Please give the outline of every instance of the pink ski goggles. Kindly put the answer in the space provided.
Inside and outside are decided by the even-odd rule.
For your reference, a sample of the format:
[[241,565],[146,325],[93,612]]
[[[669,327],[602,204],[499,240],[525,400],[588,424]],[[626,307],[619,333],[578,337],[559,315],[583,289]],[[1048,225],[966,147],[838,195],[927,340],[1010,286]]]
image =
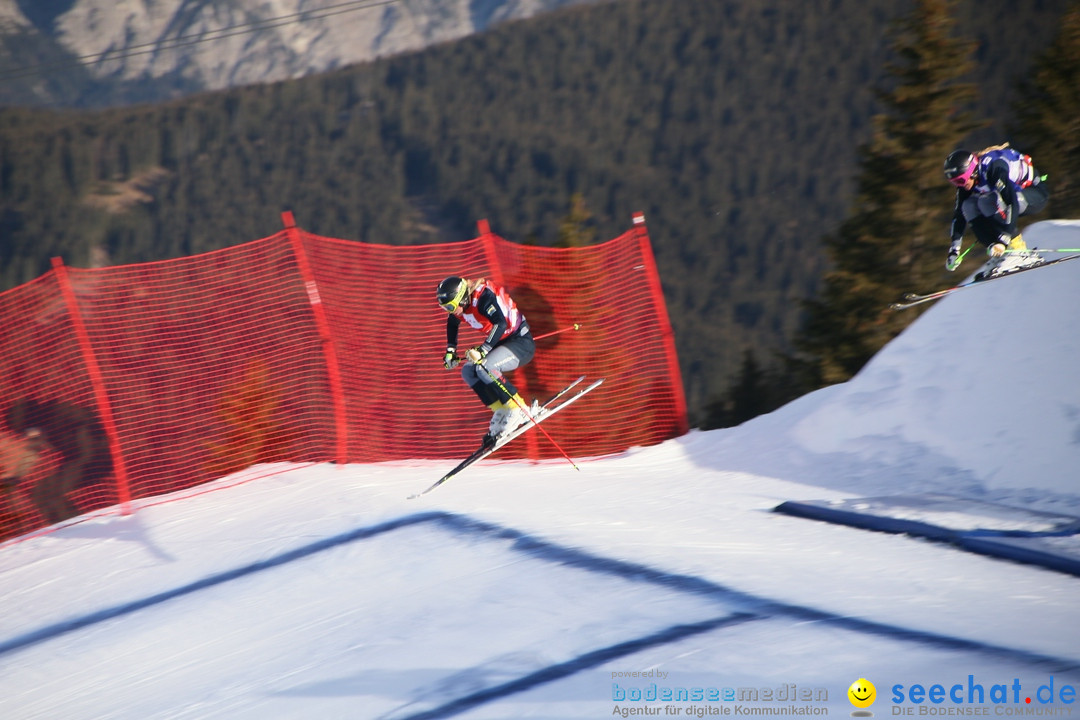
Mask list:
[[976,170],[979,164],[977,159],[973,155],[966,170],[961,174],[949,179],[951,183],[959,187],[963,187],[972,176]]

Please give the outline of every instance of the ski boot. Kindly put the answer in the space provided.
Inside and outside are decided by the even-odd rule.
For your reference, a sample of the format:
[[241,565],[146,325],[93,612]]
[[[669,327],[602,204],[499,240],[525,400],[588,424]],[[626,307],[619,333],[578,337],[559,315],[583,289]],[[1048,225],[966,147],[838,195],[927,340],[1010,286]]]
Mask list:
[[528,406],[526,402],[519,394],[515,393],[511,399],[504,404],[507,409],[507,414],[503,422],[503,428],[501,434],[505,434],[511,432],[516,429],[521,425],[528,421],[527,410]]
[[987,249],[987,253],[991,258],[975,276],[976,281],[1007,274],[1016,270],[1039,264],[1045,261],[1037,252],[1028,250],[1026,244],[1020,234],[1005,243],[1006,236],[1002,235],[999,242],[992,243]]
[[515,430],[523,424],[529,421],[528,411],[524,410],[527,406],[525,401],[517,393],[506,403],[500,402],[493,406],[494,412],[489,424],[488,432],[483,439],[483,444],[487,447],[494,445],[499,439]]

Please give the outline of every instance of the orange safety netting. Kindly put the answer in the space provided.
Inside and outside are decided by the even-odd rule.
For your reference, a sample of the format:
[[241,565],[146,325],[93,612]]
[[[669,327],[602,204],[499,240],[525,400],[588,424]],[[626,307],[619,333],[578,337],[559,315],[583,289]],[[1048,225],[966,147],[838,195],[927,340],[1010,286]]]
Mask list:
[[[560,249],[515,245],[491,233],[482,221],[478,238],[460,243],[405,247],[368,244],[316,236],[297,228],[287,212],[284,230],[267,238],[189,258],[90,270],[69,268],[55,260],[52,272],[0,296],[0,478],[6,478],[0,499],[0,539],[98,508],[195,486],[256,464],[285,461],[348,462],[459,458],[478,446],[490,414],[455,371],[442,369],[446,316],[435,300],[435,287],[444,276],[488,277],[507,288],[538,338],[535,360],[510,375],[525,398],[543,400],[581,374],[606,381],[585,399],[543,426],[571,457],[597,456],[662,441],[687,431],[685,406],[672,335],[643,218],[621,237],[591,247]],[[498,458],[551,458],[561,454],[541,433],[532,432],[497,452]],[[462,324],[459,346],[479,345],[483,336]]]

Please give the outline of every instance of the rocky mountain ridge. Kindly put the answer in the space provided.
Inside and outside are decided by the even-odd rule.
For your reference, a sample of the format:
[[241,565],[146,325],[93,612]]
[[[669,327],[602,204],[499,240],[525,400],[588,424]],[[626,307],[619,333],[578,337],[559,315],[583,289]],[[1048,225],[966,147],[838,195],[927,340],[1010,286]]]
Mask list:
[[0,104],[92,105],[158,101],[193,92],[294,78],[454,40],[504,22],[526,18],[564,6],[597,0],[0,0],[0,87]]

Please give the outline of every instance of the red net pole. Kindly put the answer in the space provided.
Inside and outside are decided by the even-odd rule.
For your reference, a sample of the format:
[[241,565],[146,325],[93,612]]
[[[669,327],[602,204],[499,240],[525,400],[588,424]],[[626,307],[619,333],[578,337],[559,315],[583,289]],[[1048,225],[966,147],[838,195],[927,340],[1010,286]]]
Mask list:
[[684,389],[678,363],[673,331],[667,311],[662,289],[643,213],[637,212],[632,217],[635,231],[639,240],[642,262],[646,267],[649,286],[657,316],[656,318],[663,344],[668,376],[674,389],[673,398],[675,405],[675,415],[679,422],[679,434],[689,432]]
[[333,337],[322,302],[318,284],[313,273],[305,250],[300,231],[291,212],[287,211],[282,213],[282,220],[297,260],[297,264],[305,286],[316,324],[326,362],[328,380],[333,408],[336,438],[336,448],[335,459],[338,464],[346,464],[348,455],[347,437],[349,432],[339,363]]
[[53,257],[52,264],[63,299],[69,314],[76,339],[85,364],[103,427],[107,436],[113,463],[113,470],[122,513],[129,514],[131,496],[127,472],[112,409],[99,366],[88,335],[68,274],[61,258]]

